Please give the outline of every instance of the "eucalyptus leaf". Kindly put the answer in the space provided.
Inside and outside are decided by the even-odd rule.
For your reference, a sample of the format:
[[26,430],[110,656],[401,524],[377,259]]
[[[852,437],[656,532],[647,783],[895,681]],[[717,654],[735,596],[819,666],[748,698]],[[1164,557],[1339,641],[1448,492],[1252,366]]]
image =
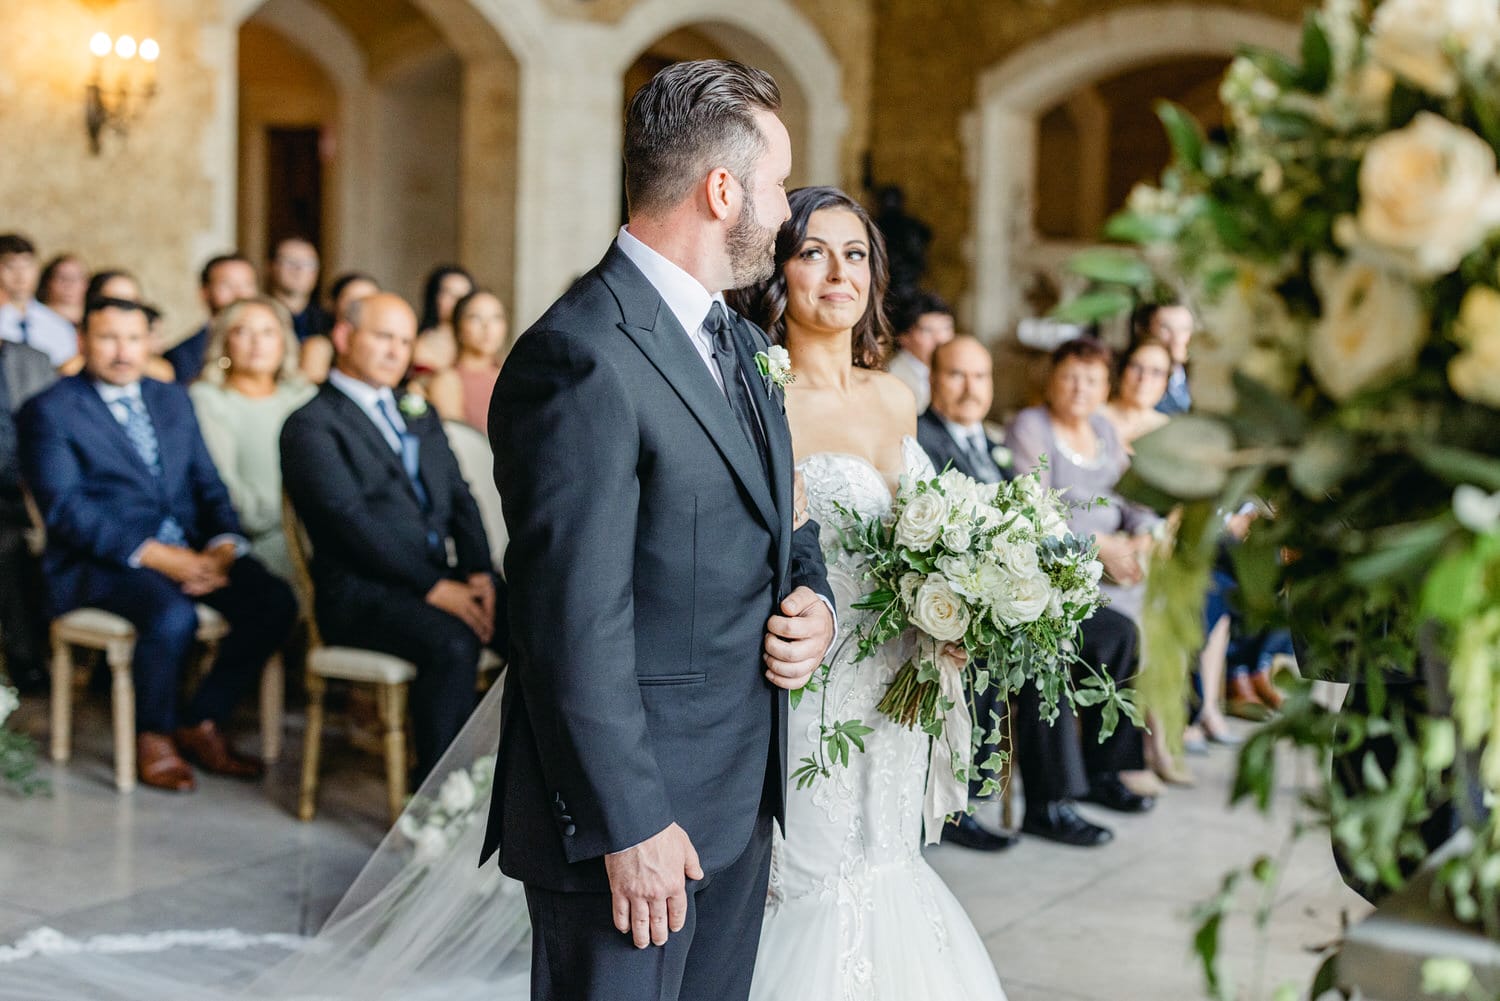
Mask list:
[[1203,168],[1204,158],[1205,137],[1201,126],[1190,113],[1179,105],[1168,101],[1160,101],[1155,105],[1157,115],[1163,124],[1176,159],[1199,171]]
[[1179,499],[1205,499],[1217,496],[1225,487],[1230,469],[1235,466],[1235,436],[1229,426],[1219,419],[1197,415],[1185,415],[1173,419],[1161,428],[1137,440],[1132,470],[1145,482]]
[[1051,318],[1061,322],[1089,324],[1107,320],[1130,312],[1135,307],[1135,299],[1129,292],[1119,289],[1097,289],[1082,294],[1062,304],[1052,312]]
[[1104,247],[1096,247],[1077,252],[1068,261],[1066,267],[1070,273],[1084,277],[1096,282],[1120,284],[1140,288],[1152,284],[1153,276],[1150,266],[1128,251]]

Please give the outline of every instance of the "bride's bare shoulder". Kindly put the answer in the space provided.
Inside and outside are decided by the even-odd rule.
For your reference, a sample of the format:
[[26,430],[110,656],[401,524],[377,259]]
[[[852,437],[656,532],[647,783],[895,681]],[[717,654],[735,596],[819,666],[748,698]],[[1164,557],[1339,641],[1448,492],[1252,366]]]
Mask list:
[[910,388],[898,378],[882,370],[861,369],[861,375],[868,392],[875,398],[881,411],[905,428],[909,425],[914,434],[916,412],[916,399]]

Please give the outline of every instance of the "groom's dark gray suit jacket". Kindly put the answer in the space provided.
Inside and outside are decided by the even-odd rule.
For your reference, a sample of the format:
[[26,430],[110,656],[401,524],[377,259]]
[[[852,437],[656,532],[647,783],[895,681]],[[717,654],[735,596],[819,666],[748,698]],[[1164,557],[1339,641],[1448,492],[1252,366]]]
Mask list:
[[734,316],[739,362],[768,440],[770,479],[723,394],[672,312],[636,266],[616,246],[516,342],[494,392],[489,427],[510,542],[504,562],[510,597],[511,650],[493,800],[483,858],[498,850],[505,874],[551,890],[607,890],[602,856],[633,846],[676,822],[688,833],[708,874],[725,867],[744,851],[762,808],[784,818],[788,705],[786,693],[767,682],[761,657],[765,625],[782,598],[801,584],[830,596],[815,522],[792,532],[793,452],[780,389],[767,390],[752,357],[770,343],[755,325]]

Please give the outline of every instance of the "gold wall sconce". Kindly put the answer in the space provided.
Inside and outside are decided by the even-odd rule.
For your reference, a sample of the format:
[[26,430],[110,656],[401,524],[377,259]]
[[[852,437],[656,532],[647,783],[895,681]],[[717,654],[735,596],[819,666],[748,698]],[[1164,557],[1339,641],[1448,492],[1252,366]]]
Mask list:
[[138,42],[132,35],[121,35],[116,39],[101,31],[91,37],[88,48],[93,57],[93,77],[86,86],[85,105],[85,121],[91,152],[96,155],[100,153],[102,135],[106,128],[123,137],[144,107],[156,94],[156,63],[160,56],[160,45],[153,39],[147,38]]

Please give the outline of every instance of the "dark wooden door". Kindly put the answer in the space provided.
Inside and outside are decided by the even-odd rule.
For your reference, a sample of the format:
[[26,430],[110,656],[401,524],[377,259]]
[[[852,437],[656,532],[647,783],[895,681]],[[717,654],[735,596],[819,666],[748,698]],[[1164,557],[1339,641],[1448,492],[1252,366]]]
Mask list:
[[320,153],[321,129],[315,127],[272,127],[267,130],[268,167],[267,178],[267,229],[268,249],[282,238],[294,235],[304,237],[321,250],[322,202],[322,162]]

